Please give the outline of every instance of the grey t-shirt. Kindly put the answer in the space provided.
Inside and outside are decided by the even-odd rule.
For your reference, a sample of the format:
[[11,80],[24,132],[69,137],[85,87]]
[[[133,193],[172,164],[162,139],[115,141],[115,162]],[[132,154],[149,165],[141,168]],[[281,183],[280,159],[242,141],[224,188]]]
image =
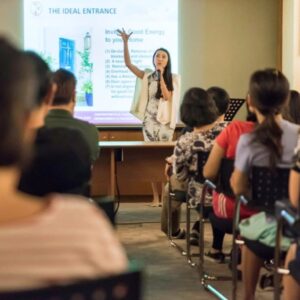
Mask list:
[[[265,146],[261,144],[256,142],[252,142],[253,137],[253,133],[248,133],[242,135],[239,140],[237,147],[235,162],[235,168],[240,171],[247,174],[252,166],[269,166],[269,150]],[[280,162],[276,165],[279,167],[286,167],[288,168],[293,166],[294,150],[297,144],[298,137],[300,126],[292,123],[285,120],[281,120],[279,124],[283,132],[282,138],[283,153]]]

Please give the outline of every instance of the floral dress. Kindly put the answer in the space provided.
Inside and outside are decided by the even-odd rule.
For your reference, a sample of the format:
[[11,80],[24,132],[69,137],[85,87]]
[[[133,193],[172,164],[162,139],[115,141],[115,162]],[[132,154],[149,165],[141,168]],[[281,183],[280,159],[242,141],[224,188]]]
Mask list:
[[[219,134],[228,124],[228,122],[218,122],[210,129],[206,131],[200,132],[188,132],[181,136],[177,142],[174,151],[175,159],[174,166],[174,171],[177,177],[180,181],[188,180],[188,186],[189,202],[192,207],[195,207],[199,204],[203,185],[194,180],[194,175],[197,170],[197,152],[201,151],[210,152],[214,143],[215,139]],[[211,197],[207,197],[206,205],[211,205]]]
[[148,101],[145,113],[143,124],[143,133],[145,141],[171,141],[173,137],[174,129],[170,128],[170,124],[164,125],[157,121],[157,116],[159,100],[155,97],[158,87],[158,82],[155,73],[153,73],[148,76]]

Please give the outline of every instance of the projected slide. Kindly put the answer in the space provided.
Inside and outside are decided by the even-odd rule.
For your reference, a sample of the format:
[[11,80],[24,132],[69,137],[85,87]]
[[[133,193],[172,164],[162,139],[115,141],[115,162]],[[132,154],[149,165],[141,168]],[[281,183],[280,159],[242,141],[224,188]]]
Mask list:
[[133,97],[136,77],[124,66],[122,39],[116,35],[116,29],[124,27],[126,31],[133,32],[129,44],[132,62],[141,69],[152,68],[152,56],[155,50],[160,47],[166,48],[171,52],[172,66],[172,72],[177,74],[178,40],[178,5],[177,0],[153,0],[149,1],[133,0],[24,0],[24,47],[28,50],[33,50],[40,54],[49,64],[52,70],[64,68],[73,72],[77,78],[77,95],[76,116],[95,124],[140,124],[138,120],[129,113],[130,105]]

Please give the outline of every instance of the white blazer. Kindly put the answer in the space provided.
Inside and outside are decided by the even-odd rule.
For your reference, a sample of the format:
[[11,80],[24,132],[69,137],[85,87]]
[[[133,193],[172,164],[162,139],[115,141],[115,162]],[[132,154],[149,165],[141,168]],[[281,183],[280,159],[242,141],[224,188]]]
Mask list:
[[[160,100],[158,108],[157,119],[158,122],[164,125],[170,123],[170,128],[175,129],[177,121],[180,93],[180,76],[176,74],[172,74],[173,86],[172,99],[167,101],[162,98]],[[143,121],[148,101],[148,77],[153,71],[147,68],[142,79],[138,78],[136,80],[135,91],[133,100],[131,106],[130,113],[132,114],[140,120]]]

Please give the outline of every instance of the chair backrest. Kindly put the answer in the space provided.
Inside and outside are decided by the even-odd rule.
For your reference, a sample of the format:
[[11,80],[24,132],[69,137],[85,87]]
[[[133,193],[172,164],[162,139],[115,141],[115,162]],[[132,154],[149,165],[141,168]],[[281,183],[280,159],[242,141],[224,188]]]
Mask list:
[[203,175],[203,170],[204,166],[206,163],[210,152],[206,151],[198,151],[197,154],[197,169],[196,173],[194,177],[196,181],[200,183],[204,183],[205,179]]
[[281,200],[288,199],[288,185],[290,169],[288,168],[279,168],[271,169],[267,167],[252,167],[251,174],[251,196],[249,200],[248,205],[267,212],[274,213],[275,204],[276,200]]
[[229,106],[225,114],[224,119],[226,121],[232,121],[238,111],[244,103],[246,101],[243,99],[236,99],[232,98],[231,100],[230,98]]
[[110,196],[94,196],[90,198],[91,202],[95,203],[98,207],[104,211],[111,222],[113,226],[114,224],[115,226],[115,201],[114,197]]
[[109,277],[83,281],[82,282],[61,286],[56,286],[34,290],[0,293],[0,299],[7,300],[82,300],[138,300],[142,299],[141,283],[142,275],[140,270],[136,270]]
[[232,159],[223,158],[221,162],[220,170],[218,176],[216,187],[216,189],[218,193],[222,193],[227,196],[234,198],[235,196],[233,192],[230,184],[230,180],[232,173],[234,169],[234,160]]

